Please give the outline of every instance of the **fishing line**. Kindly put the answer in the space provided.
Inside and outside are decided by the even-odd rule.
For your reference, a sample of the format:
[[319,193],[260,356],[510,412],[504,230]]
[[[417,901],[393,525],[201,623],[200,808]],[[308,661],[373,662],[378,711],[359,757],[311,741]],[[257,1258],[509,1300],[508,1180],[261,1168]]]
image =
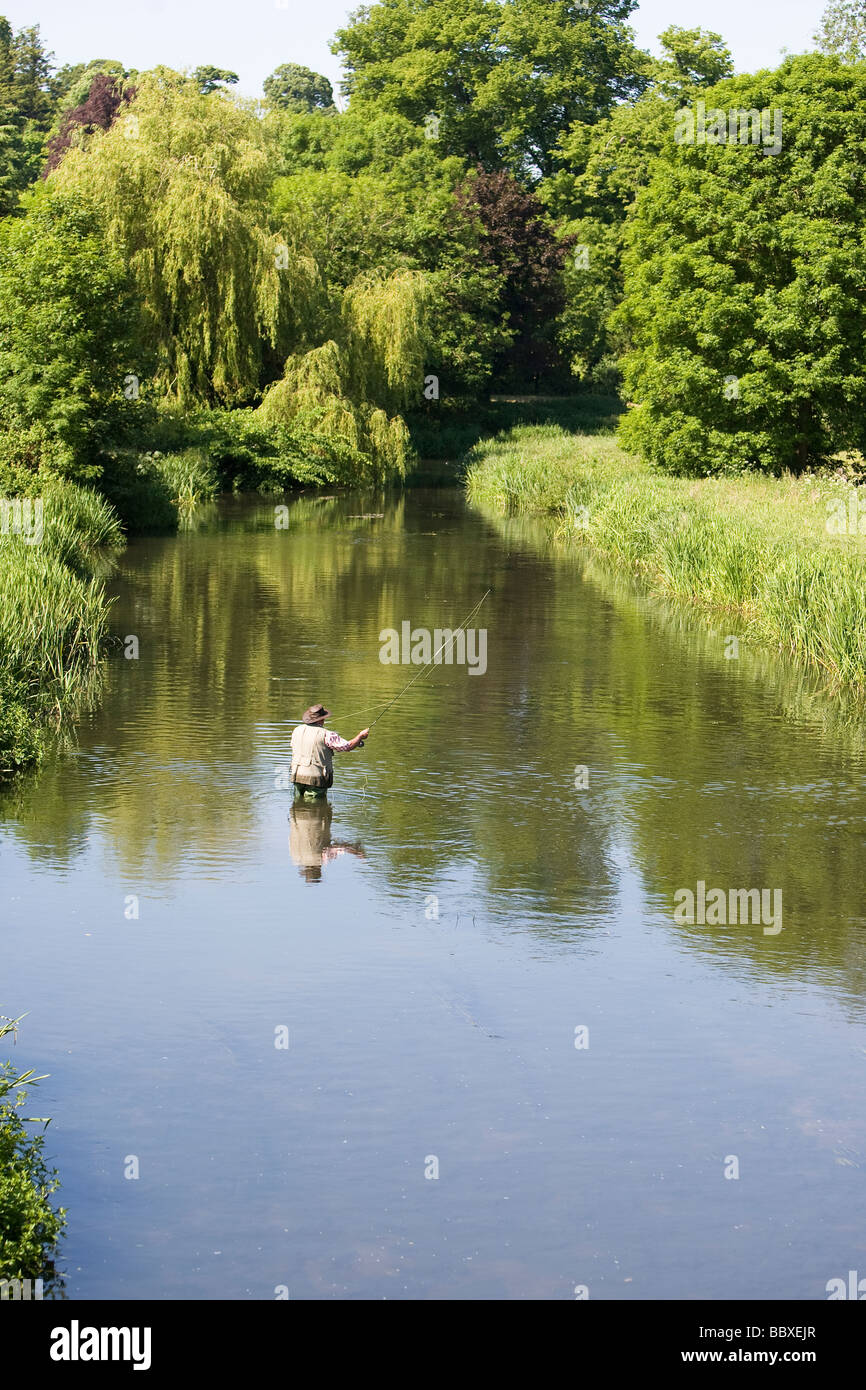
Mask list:
[[[381,702],[369,706],[362,710],[336,716],[342,722],[348,719],[355,719],[377,708],[381,710],[368,728],[373,728],[392,706],[396,704],[415,682],[437,663],[438,658],[446,647],[454,643],[458,634],[466,629],[470,621],[492,591],[488,589],[457,628],[451,631],[450,637],[444,641],[431,658],[395,697],[387,702]],[[286,721],[290,725],[302,725],[304,720]],[[288,679],[293,680],[298,678],[272,678],[272,680]]]
[[454,641],[458,633],[464,630],[474,615],[480,608],[490,593],[489,588],[479,601],[468,614],[461,625],[454,631],[447,641],[443,643],[428,663],[426,663],[405,687],[390,701],[369,727],[372,729],[387,712],[429,668],[436,664],[437,659],[446,646]]

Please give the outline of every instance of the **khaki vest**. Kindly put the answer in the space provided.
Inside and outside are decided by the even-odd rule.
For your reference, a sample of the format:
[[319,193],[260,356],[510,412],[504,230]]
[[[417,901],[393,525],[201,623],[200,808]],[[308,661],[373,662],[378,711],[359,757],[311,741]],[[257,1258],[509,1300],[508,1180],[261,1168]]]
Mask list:
[[325,743],[325,732],[321,727],[301,724],[294,729],[291,739],[292,759],[292,781],[303,785],[320,788],[333,786],[333,752]]

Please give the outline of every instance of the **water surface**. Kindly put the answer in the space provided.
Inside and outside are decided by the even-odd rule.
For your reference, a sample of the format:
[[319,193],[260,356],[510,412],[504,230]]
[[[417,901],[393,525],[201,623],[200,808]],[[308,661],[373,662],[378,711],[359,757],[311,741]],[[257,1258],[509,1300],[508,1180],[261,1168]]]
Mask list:
[[[806,682],[757,654],[725,659],[726,636],[642,595],[579,555],[556,554],[533,524],[500,522],[469,510],[455,491],[387,498],[298,498],[282,531],[269,503],[226,503],[192,533],[132,543],[115,582],[114,633],[139,637],[139,660],[113,659],[102,707],[80,726],[77,746],[0,800],[2,1013],[27,1013],[15,1061],[51,1075],[37,1093],[70,1222],[64,1260],[70,1297],[268,1298],[571,1299],[582,1285],[593,1299],[824,1298],[827,1280],[866,1267],[864,954],[866,919],[860,884],[866,808],[862,729],[840,723]],[[329,804],[293,816],[285,779],[292,720],[321,699],[344,737],[357,733],[415,672],[378,661],[382,628],[454,626],[487,590],[488,672],[442,666],[412,687],[359,752],[339,758]],[[770,936],[758,925],[677,925],[673,894],[698,883],[783,890],[783,930]]]

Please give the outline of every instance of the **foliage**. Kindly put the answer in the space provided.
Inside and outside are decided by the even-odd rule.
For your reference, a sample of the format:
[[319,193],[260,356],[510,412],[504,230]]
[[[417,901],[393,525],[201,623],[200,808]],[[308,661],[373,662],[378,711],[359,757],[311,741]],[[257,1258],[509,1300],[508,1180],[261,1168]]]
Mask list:
[[417,271],[400,271],[387,276],[374,272],[358,276],[348,287],[343,296],[342,313],[346,351],[346,384],[352,398],[372,402],[393,414],[406,408],[418,394],[422,383],[427,330],[426,315],[430,294],[427,277]]
[[687,99],[697,90],[714,84],[733,75],[734,67],[731,52],[719,34],[699,28],[687,29],[672,24],[658,36],[665,57],[651,63],[650,72],[652,84],[663,95],[677,100]]
[[723,112],[766,109],[784,113],[781,150],[773,155],[758,145],[675,142],[673,125],[638,206],[629,234],[625,298],[617,318],[632,343],[625,363],[627,392],[639,405],[623,423],[623,441],[670,471],[693,474],[736,471],[745,468],[800,471],[844,448],[863,449],[866,385],[860,365],[866,324],[863,296],[865,71],[832,58],[809,55],[787,60],[777,72],[729,80],[707,91],[706,104]]
[[199,444],[226,487],[278,495],[301,484],[316,486],[352,483],[370,478],[379,479],[390,465],[386,456],[366,454],[358,445],[369,409],[344,403],[348,422],[341,419],[338,400],[326,397],[326,404],[292,408],[291,401],[284,415],[275,401],[269,410],[208,411],[196,420]]
[[866,0],[830,0],[822,16],[821,24],[814,37],[821,52],[836,55],[844,62],[856,62],[866,58]]
[[201,93],[206,95],[213,91],[220,89],[223,85],[235,85],[239,80],[239,75],[229,70],[219,69],[210,64],[196,68],[193,74],[193,80]]
[[57,111],[63,114],[69,109],[78,106],[86,100],[91,90],[94,77],[98,74],[106,74],[112,76],[120,83],[132,78],[134,74],[126,70],[120,61],[105,59],[95,59],[86,63],[66,64],[52,74],[49,83],[50,90],[55,104],[55,120]]
[[413,414],[408,419],[413,449],[423,463],[412,466],[411,477],[414,484],[422,473],[427,474],[434,459],[445,461],[447,468],[437,468],[432,475],[438,480],[453,480],[464,466],[466,453],[482,440],[528,425],[555,425],[570,433],[613,433],[623,408],[616,396],[582,393],[564,397],[522,396],[518,398],[499,397],[488,402],[460,402],[455,406],[447,402],[437,409]]
[[[360,289],[347,302],[347,318],[351,336],[346,348],[331,339],[320,347],[287,360],[283,380],[270,388],[255,416],[268,427],[301,427],[305,432],[312,457],[324,462],[328,481],[349,481],[345,464],[349,462],[359,478],[379,481],[390,473],[404,473],[409,443],[408,431],[400,415],[389,416],[385,410],[365,395],[365,389],[380,387],[385,395],[396,396],[405,385],[400,375],[390,383],[387,357],[384,353],[378,362],[365,362],[363,348],[367,340],[377,349],[383,345],[375,341],[391,314],[382,316],[373,296]],[[378,382],[368,379],[368,370],[375,372]],[[398,370],[405,365],[397,360]]]
[[320,110],[328,110],[334,107],[332,86],[327,78],[299,64],[289,63],[280,66],[264,81],[263,88],[266,101],[273,109],[310,112]]
[[42,163],[45,138],[50,127],[53,111],[53,99],[50,89],[50,57],[42,46],[38,26],[13,32],[7,20],[0,15],[0,217],[16,209],[18,195],[36,178]]
[[137,139],[127,139],[117,124],[93,137],[86,150],[71,149],[50,181],[92,199],[103,215],[109,240],[132,270],[144,319],[144,343],[155,355],[154,389],[181,404],[238,404],[252,400],[259,388],[267,350],[283,353],[314,324],[318,300],[317,270],[300,245],[290,244],[280,267],[280,239],[270,231],[267,201],[269,170],[263,135],[255,114],[220,90],[203,96],[192,81],[163,69],[141,77],[131,111],[137,122]]
[[617,106],[607,117],[593,124],[576,123],[564,137],[557,155],[557,170],[544,184],[539,195],[579,252],[565,261],[566,307],[556,326],[557,344],[580,380],[604,383],[609,389],[618,382],[617,362],[624,345],[612,316],[623,295],[623,257],[626,228],[640,190],[648,183],[654,162],[670,134],[673,104],[694,100],[708,84],[732,73],[730,52],[716,33],[670,26],[660,37],[664,58],[647,61],[644,71],[646,87],[637,100]]
[[[20,1074],[8,1060],[0,1068],[0,1279],[43,1279],[43,1290],[52,1288],[58,1283],[54,1265],[58,1242],[65,1233],[66,1213],[63,1207],[55,1208],[51,1200],[60,1185],[56,1170],[49,1170],[44,1159],[44,1134],[30,1134],[24,1125],[37,1123],[47,1126],[48,1121],[26,1120],[20,1113],[27,1100],[29,1088],[45,1078],[34,1076],[32,1071]],[[0,1018],[0,1040],[14,1034],[19,1020]]]
[[426,370],[439,376],[448,399],[479,394],[488,381],[496,353],[506,348],[513,335],[504,322],[501,303],[502,274],[479,254],[483,233],[476,214],[457,205],[453,189],[466,176],[461,160],[443,159],[433,144],[401,117],[379,116],[365,124],[350,113],[332,118],[287,117],[270,132],[289,151],[293,137],[317,124],[329,132],[325,151],[308,143],[302,172],[276,179],[272,194],[274,212],[284,226],[294,217],[303,219],[312,251],[330,292],[344,292],[359,274],[413,270],[427,272],[430,294],[428,305],[429,328]]
[[512,340],[506,352],[500,352],[493,371],[520,381],[538,376],[553,364],[555,355],[551,342],[556,317],[565,304],[563,272],[569,241],[557,239],[535,194],[524,190],[508,172],[487,173],[480,172],[458,190],[458,203],[468,216],[477,216],[482,230],[480,257],[501,276],[500,311]]
[[58,132],[48,140],[48,159],[43,173],[44,177],[58,166],[65,153],[73,143],[83,143],[83,138],[99,130],[107,130],[116,118],[121,107],[131,101],[135,95],[135,87],[126,84],[113,74],[98,72],[93,77],[87,99],[80,104],[67,110],[62,117]]
[[6,445],[24,468],[43,468],[79,481],[99,478],[102,468],[101,452],[110,436],[117,434],[127,403],[123,396],[123,376],[138,364],[133,355],[136,315],[126,271],[119,255],[106,246],[99,218],[82,197],[43,189],[29,197],[28,216],[0,223],[0,420],[7,435]]
[[402,115],[421,128],[430,115],[439,118],[438,137],[444,153],[456,155],[489,171],[507,168],[518,177],[533,181],[551,171],[552,153],[561,134],[579,119],[592,121],[634,90],[640,64],[624,22],[634,7],[632,0],[598,0],[589,7],[558,0],[513,0],[505,6],[492,0],[466,0],[457,8],[448,0],[382,0],[359,9],[338,33],[332,49],[343,55],[348,77],[343,85],[354,106],[379,108]]
[[103,556],[117,549],[123,541],[118,519],[106,501],[90,490],[51,478],[40,481],[37,501],[41,504],[44,530],[41,542],[27,527],[17,533],[7,520],[0,542],[0,773],[8,773],[42,757],[46,730],[73,716],[81,703],[89,699],[98,682],[99,664],[106,636],[109,604],[94,573]]

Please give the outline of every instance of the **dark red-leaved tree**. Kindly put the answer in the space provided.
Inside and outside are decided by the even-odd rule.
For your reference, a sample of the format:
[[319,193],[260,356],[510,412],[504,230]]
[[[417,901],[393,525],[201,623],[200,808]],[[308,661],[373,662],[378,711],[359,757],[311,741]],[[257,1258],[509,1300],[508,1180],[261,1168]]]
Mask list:
[[94,77],[87,99],[80,105],[64,112],[58,132],[48,141],[48,158],[43,174],[44,178],[59,165],[67,149],[71,146],[75,132],[79,129],[90,135],[97,130],[107,130],[114,120],[121,106],[130,103],[137,90],[131,86],[124,86],[117,78],[105,73],[97,73]]
[[534,381],[557,364],[557,354],[553,342],[554,322],[565,306],[564,264],[575,238],[557,239],[535,194],[525,190],[509,172],[485,172],[479,168],[477,175],[464,183],[457,191],[457,201],[465,216],[480,220],[483,231],[481,254],[486,262],[496,267],[504,278],[500,306],[516,336],[511,346],[494,365],[495,376],[503,383]]

